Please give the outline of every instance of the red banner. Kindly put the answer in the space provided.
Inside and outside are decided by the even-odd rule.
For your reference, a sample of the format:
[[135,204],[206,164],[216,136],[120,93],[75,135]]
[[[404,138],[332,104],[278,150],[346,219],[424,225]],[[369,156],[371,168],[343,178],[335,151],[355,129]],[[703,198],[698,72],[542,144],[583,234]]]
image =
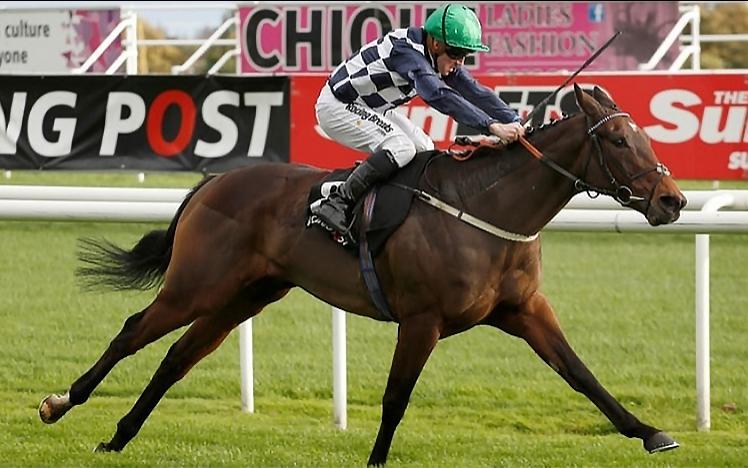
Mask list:
[[[748,73],[699,73],[695,74],[643,74],[611,75],[595,74],[581,75],[575,81],[586,89],[596,85],[606,90],[621,108],[630,113],[636,124],[646,131],[659,158],[679,179],[748,179]],[[365,155],[348,149],[324,136],[317,128],[314,107],[319,91],[326,81],[325,77],[293,77],[291,105],[291,161],[329,168],[348,166]],[[476,77],[484,84],[494,89],[502,99],[524,116],[566,78],[559,75],[507,75]],[[429,107],[418,98],[399,110],[424,129],[440,148],[446,148],[456,135],[475,133]],[[539,113],[534,125],[567,113],[578,112],[571,85],[563,90]]]

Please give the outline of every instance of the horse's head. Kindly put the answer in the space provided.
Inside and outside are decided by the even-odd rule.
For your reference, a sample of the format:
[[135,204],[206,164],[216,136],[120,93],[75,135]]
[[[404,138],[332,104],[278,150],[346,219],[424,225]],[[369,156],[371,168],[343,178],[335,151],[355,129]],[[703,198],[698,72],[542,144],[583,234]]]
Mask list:
[[659,162],[645,132],[635,124],[632,118],[626,113],[621,111],[609,96],[596,86],[591,96],[575,84],[574,86],[577,102],[587,118],[588,135],[592,140],[592,144],[588,146],[592,152],[584,182],[596,189],[601,188],[601,192],[611,195],[624,206],[628,206],[644,214],[649,224],[653,226],[671,223],[677,220],[681,210],[686,204],[686,199],[671,176],[667,168]]

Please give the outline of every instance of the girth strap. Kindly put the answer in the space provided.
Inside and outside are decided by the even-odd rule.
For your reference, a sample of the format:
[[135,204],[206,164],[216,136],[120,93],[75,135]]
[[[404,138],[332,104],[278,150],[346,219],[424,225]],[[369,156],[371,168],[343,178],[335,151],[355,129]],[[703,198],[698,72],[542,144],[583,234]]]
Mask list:
[[359,261],[363,279],[373,303],[380,313],[379,320],[396,322],[380,284],[376,271],[366,234],[367,228],[371,222],[376,199],[377,189],[376,187],[365,196],[363,207],[363,215],[360,228],[359,241]]

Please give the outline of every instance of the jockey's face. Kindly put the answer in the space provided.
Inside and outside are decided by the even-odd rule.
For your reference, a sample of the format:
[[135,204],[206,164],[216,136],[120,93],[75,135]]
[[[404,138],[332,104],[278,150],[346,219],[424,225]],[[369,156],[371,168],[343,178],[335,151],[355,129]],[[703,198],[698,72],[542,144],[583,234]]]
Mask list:
[[436,58],[436,68],[441,77],[445,77],[453,72],[464,64],[464,59],[471,51],[457,48],[449,47],[444,43],[429,36],[427,43],[432,56]]
[[457,58],[450,56],[448,53],[444,52],[439,54],[436,61],[439,74],[443,77],[448,75],[455,71],[458,67],[463,66],[465,56]]

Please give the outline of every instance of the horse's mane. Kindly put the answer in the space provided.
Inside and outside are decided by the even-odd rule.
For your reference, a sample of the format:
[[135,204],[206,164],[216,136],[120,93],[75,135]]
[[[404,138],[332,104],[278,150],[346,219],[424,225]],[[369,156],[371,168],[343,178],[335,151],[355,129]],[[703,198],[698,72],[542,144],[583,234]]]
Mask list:
[[[471,196],[483,191],[491,185],[534,160],[519,142],[514,142],[504,147],[480,146],[474,150],[467,161],[457,161],[450,157],[442,158],[448,161],[443,162],[444,169],[439,171],[443,175],[433,177],[433,182],[442,182],[435,185],[451,186],[449,192],[454,191],[462,198]],[[567,121],[578,114],[564,114],[560,119],[556,119],[536,127],[529,127],[526,131],[525,136],[531,143],[548,130],[554,128],[559,124]]]

